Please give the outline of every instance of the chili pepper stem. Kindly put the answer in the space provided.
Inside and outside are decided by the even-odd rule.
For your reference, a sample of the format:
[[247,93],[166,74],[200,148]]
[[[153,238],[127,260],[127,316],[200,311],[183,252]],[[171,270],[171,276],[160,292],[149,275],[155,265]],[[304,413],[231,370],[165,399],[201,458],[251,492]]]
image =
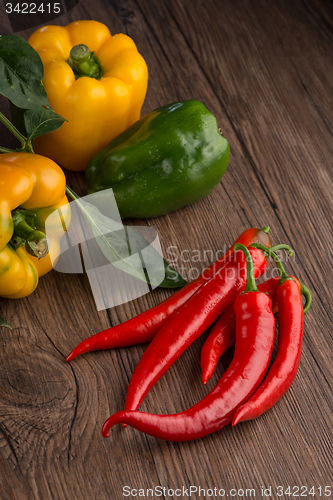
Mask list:
[[279,258],[276,254],[275,251],[279,249],[281,249],[281,245],[278,245],[274,247],[268,248],[260,244],[255,243],[250,245],[252,247],[257,248],[261,250],[268,255],[273,258],[279,271],[280,277],[279,284],[281,284],[285,281],[290,280],[296,281],[288,275],[285,270]]
[[305,304],[303,308],[304,313],[305,313],[310,309],[312,301],[312,296],[310,291],[302,282],[301,284],[301,294],[304,295],[304,296],[306,300]]
[[[280,283],[281,285],[284,281],[291,280],[295,281],[295,279],[288,275],[284,269],[283,265],[278,257],[275,253],[275,251],[283,248],[284,249],[291,248],[285,245],[277,245],[273,247],[268,248],[258,243],[254,243],[249,246],[262,250],[264,254],[265,253],[273,258],[278,268],[280,275],[279,285]],[[306,301],[303,310],[305,314],[310,308],[312,301],[312,296],[310,290],[301,282],[301,294],[305,296]],[[292,250],[290,249],[288,253],[289,256],[293,254]]]
[[289,245],[283,244],[278,244],[271,247],[270,248],[271,251],[275,253],[276,251],[281,250],[286,250],[289,258],[293,256],[293,251],[290,247]]
[[14,230],[14,236],[21,238],[25,241],[25,248],[27,252],[31,255],[36,257],[40,259],[44,257],[48,254],[50,246],[49,240],[44,233],[33,228],[26,223],[24,214],[20,211],[14,211],[12,214],[13,218]]
[[247,263],[247,283],[244,292],[245,293],[252,291],[258,291],[255,280],[253,263],[251,255],[247,247],[239,243],[236,243],[233,248],[236,252],[240,250],[244,253]]

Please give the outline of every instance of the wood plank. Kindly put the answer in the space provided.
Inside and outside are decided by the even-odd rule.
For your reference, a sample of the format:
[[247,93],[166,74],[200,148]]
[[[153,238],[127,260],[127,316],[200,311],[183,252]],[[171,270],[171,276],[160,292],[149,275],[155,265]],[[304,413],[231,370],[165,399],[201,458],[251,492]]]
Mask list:
[[[332,282],[332,149],[332,7],[329,2],[309,0],[291,2],[224,2],[171,0],[167,2],[128,0],[122,2],[99,0],[92,3],[82,0],[76,8],[56,22],[63,25],[75,19],[92,18],[107,23],[113,33],[124,32],[134,39],[147,62],[151,75],[143,113],[173,101],[193,98],[201,100],[215,115],[231,145],[232,156],[229,167],[218,188],[208,198],[161,218],[129,223],[149,225],[158,231],[166,258],[176,251],[186,277],[192,268],[200,270],[212,260],[181,262],[181,253],[186,250],[217,251],[233,241],[245,227],[270,225],[274,242],[285,241],[296,249],[296,257],[287,268],[310,286],[314,295],[314,304],[306,318],[306,330],[301,366],[296,381],[286,395],[272,410],[256,421],[244,423],[199,440],[181,444],[158,441],[131,429],[115,428],[107,441],[100,436],[100,427],[109,414],[122,408],[129,379],[146,346],[88,354],[66,366],[63,358],[79,341],[108,326],[120,323],[157,303],[172,292],[159,289],[128,304],[97,313],[86,275],[68,276],[53,272],[43,278],[34,295],[19,301],[1,300],[1,311],[15,328],[13,332],[1,330],[0,417],[3,498],[75,498],[122,499],[122,485],[129,484],[136,488],[153,488],[157,485],[178,489],[191,484],[207,488],[255,488],[258,497],[262,486],[290,485],[325,486],[331,478],[332,402],[332,315],[331,304]],[[202,337],[192,346],[151,391],[142,405],[142,410],[163,413],[177,412],[195,403],[212,388],[231,360],[232,352],[224,356],[207,388],[201,386],[199,362]],[[80,195],[84,194],[86,184],[83,174],[66,173],[69,183]],[[4,10],[0,5],[0,22],[4,33],[10,33]],[[12,142],[8,134],[4,133],[7,148]],[[1,101],[1,111],[9,111]],[[26,38],[32,30],[21,34]]]

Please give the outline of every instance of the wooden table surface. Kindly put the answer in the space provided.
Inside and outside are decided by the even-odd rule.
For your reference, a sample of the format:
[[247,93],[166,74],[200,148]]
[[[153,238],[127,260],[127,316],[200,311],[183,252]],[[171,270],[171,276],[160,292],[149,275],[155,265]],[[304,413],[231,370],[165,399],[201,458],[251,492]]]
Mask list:
[[[1,312],[12,325],[14,330],[0,329],[0,499],[48,499],[123,499],[126,485],[145,498],[188,498],[220,498],[218,490],[230,497],[263,497],[262,488],[271,488],[271,498],[290,498],[289,493],[310,498],[333,497],[325,487],[332,487],[332,280],[333,142],[332,138],[333,52],[333,5],[327,0],[239,0],[123,0],[81,0],[74,9],[54,22],[63,26],[74,20],[93,19],[106,23],[113,34],[123,32],[133,38],[149,67],[149,87],[142,114],[174,101],[198,98],[214,113],[231,148],[230,164],[220,184],[207,198],[163,217],[131,223],[153,226],[158,232],[166,259],[171,259],[170,245],[185,278],[210,263],[209,253],[230,245],[245,228],[270,226],[272,241],[289,243],[296,252],[286,269],[306,283],[313,293],[313,305],[306,317],[302,357],[298,374],[290,390],[275,407],[258,419],[221,430],[205,438],[185,443],[163,442],[130,428],[115,427],[107,440],[101,436],[101,425],[110,414],[123,408],[129,379],[146,345],[87,354],[67,365],[64,358],[78,342],[112,325],[116,325],[153,306],[172,293],[160,288],[132,302],[104,311],[97,312],[86,274],[66,275],[53,271],[43,278],[34,294],[22,300],[1,300]],[[220,361],[216,372],[205,388],[202,384],[199,360],[204,334],[150,391],[140,409],[161,414],[179,412],[200,400],[217,382],[233,357],[229,352]],[[66,172],[68,183],[82,196],[86,187],[84,174]],[[12,33],[1,3],[1,34]],[[11,136],[2,129],[3,146],[14,146]],[[205,493],[189,493],[189,486],[205,489]],[[8,114],[7,102],[1,99],[1,110]],[[33,30],[16,33],[27,39]]]

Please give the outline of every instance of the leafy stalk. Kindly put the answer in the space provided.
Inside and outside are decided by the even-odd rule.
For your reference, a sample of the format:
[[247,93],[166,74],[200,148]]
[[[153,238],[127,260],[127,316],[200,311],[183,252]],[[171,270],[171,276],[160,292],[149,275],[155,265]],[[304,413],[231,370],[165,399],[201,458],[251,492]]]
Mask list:
[[8,119],[7,117],[0,112],[0,120],[6,127],[18,140],[21,144],[22,148],[24,148],[27,139],[20,133]]
[[[82,213],[90,228],[100,249],[105,257],[117,268],[153,286],[157,286],[171,288],[178,288],[184,286],[187,282],[182,278],[141,234],[132,227],[124,225],[105,216],[93,205],[80,198],[72,189],[67,186],[66,191],[70,198],[74,200]],[[145,269],[142,262],[149,262],[149,269]],[[145,251],[145,259],[142,259],[142,251]],[[139,258],[132,258],[137,255]]]
[[7,322],[6,322],[4,318],[0,315],[0,328],[4,327],[12,330],[12,329],[11,325]]

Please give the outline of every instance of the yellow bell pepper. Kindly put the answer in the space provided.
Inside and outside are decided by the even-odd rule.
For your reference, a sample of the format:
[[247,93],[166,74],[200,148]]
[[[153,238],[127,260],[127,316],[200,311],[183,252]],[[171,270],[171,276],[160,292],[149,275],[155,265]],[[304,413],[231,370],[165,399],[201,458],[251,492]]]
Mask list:
[[28,41],[39,54],[44,64],[44,76],[43,83],[47,93],[49,103],[55,111],[67,120],[59,129],[37,138],[34,144],[35,151],[54,160],[63,167],[75,171],[84,170],[90,158],[108,144],[114,138],[139,119],[142,106],[146,95],[148,80],[147,66],[143,58],[138,52],[134,41],[124,34],[111,35],[109,29],[101,23],[94,21],[77,21],[65,27],[48,25],[38,29],[31,35]]
[[48,227],[47,239],[43,233],[47,217],[56,209],[61,207],[61,211],[63,218],[63,225],[67,227],[70,220],[70,209],[68,201],[65,195],[66,183],[64,174],[60,167],[51,160],[36,154],[20,152],[18,153],[8,153],[0,155],[0,296],[11,298],[22,298],[32,293],[38,285],[38,279],[53,268],[60,252],[59,240],[63,233],[63,227]]

